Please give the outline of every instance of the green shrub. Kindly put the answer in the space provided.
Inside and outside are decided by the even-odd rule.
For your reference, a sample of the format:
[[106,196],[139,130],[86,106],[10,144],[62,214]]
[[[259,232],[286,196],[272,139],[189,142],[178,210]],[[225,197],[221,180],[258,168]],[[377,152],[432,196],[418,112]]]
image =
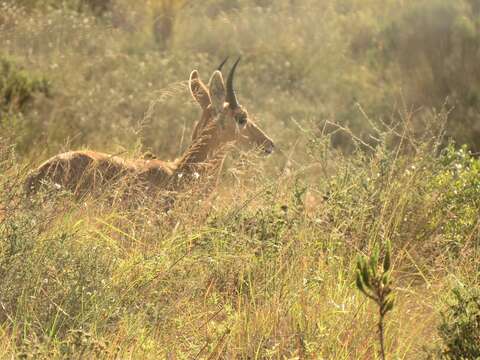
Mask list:
[[444,149],[439,160],[442,166],[437,175],[432,181],[433,189],[438,195],[436,198],[431,224],[435,228],[442,233],[449,248],[456,255],[459,249],[467,242],[474,241],[478,236],[475,231],[475,227],[478,226],[478,209],[480,209],[480,161],[472,155],[466,146],[457,149],[451,144]]
[[400,7],[396,15],[392,16],[390,21],[378,36],[382,51],[376,55],[378,60],[387,63],[385,74],[390,77],[389,84],[399,83],[403,88],[404,102],[417,108],[424,107],[442,108],[445,104],[451,109],[447,128],[448,134],[453,137],[460,143],[468,143],[480,150],[480,131],[477,114],[480,109],[480,72],[478,68],[478,53],[480,49],[480,12],[476,1],[458,0],[423,0],[414,2],[409,6]]
[[37,76],[33,76],[23,69],[18,66],[11,60],[0,55],[0,114],[3,112],[16,112],[25,110],[37,93],[42,93],[48,97],[50,94],[50,84],[46,78]]
[[461,285],[454,288],[448,301],[446,310],[442,314],[442,321],[439,327],[439,334],[443,343],[443,348],[440,352],[443,358],[448,359],[476,359],[480,358],[480,288],[476,286],[469,287]]

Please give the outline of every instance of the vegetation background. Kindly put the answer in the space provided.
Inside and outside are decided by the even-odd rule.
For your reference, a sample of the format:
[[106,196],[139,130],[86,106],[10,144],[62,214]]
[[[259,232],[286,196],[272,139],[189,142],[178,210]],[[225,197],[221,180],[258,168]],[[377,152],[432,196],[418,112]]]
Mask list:
[[[4,0],[0,4],[0,216],[0,356],[34,358],[325,358],[330,359],[373,358],[377,357],[376,309],[355,287],[356,257],[390,240],[396,303],[386,319],[386,353],[393,358],[475,358],[480,356],[480,224],[480,118],[480,2],[476,0],[143,0]],[[167,215],[147,199],[135,211],[88,199],[79,204],[67,194],[45,195],[27,205],[23,202],[21,182],[27,171],[52,155],[70,149],[88,148],[129,157],[150,151],[162,159],[173,159],[185,149],[200,111],[190,98],[185,84],[192,69],[198,69],[205,82],[224,56],[243,56],[236,80],[239,98],[263,129],[276,141],[279,151],[268,159],[257,159],[253,153],[233,156],[216,193],[205,199],[188,192]]]

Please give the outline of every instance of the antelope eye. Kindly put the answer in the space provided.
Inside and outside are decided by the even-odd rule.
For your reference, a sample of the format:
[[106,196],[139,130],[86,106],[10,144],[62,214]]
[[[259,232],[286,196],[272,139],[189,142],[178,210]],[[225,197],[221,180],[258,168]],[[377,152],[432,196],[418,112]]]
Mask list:
[[238,114],[235,116],[235,120],[236,120],[238,124],[243,125],[247,122],[247,116],[244,114]]

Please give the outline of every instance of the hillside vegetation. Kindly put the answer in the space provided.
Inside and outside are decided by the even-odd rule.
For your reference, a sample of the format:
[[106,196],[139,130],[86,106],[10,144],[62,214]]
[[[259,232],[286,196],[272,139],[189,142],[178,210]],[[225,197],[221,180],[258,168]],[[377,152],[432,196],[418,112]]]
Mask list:
[[[480,4],[475,0],[205,0],[154,0],[138,2],[123,0],[5,0],[0,3],[0,305],[0,358],[205,359],[381,359],[377,304],[360,290],[359,278],[374,280],[383,270],[390,277],[393,308],[384,315],[383,339],[387,359],[474,359],[480,357],[480,69]],[[161,198],[143,197],[133,204],[111,204],[108,193],[100,199],[87,197],[79,201],[70,193],[48,188],[27,200],[22,183],[30,170],[52,155],[71,149],[91,149],[132,158],[150,152],[161,159],[176,159],[188,145],[201,111],[188,93],[187,82],[190,71],[197,68],[205,82],[224,58],[242,55],[235,85],[240,101],[278,147],[270,158],[232,150],[216,190],[209,195],[195,187],[179,195],[174,207],[165,213]]]

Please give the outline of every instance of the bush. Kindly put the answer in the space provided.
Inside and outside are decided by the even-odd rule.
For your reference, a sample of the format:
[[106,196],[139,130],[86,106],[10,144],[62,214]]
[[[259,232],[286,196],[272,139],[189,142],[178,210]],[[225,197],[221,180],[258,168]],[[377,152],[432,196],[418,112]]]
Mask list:
[[50,94],[50,84],[46,78],[44,77],[32,75],[18,66],[11,60],[0,55],[0,114],[3,112],[17,112],[25,110],[37,93],[42,93],[48,97]]
[[443,343],[443,348],[440,352],[442,357],[446,359],[476,359],[480,358],[480,287],[476,286],[469,287],[465,286],[457,286],[451,292],[451,296],[447,303],[447,307],[442,316],[442,321],[439,327],[439,333]]
[[432,190],[438,194],[433,208],[431,226],[442,234],[451,255],[458,255],[458,250],[462,248],[464,244],[471,241],[475,242],[476,234],[475,229],[478,224],[478,209],[480,209],[480,161],[472,155],[465,145],[460,148],[456,148],[451,144],[443,150],[440,158],[441,168],[431,183],[433,187]]
[[380,33],[381,52],[376,55],[379,60],[388,64],[384,73],[390,77],[390,84],[397,83],[402,86],[406,103],[416,108],[425,107],[440,108],[446,104],[451,110],[447,129],[449,135],[453,137],[460,143],[468,143],[480,150],[480,129],[477,115],[480,108],[480,72],[477,65],[480,48],[480,12],[476,1],[422,0],[401,8]]

